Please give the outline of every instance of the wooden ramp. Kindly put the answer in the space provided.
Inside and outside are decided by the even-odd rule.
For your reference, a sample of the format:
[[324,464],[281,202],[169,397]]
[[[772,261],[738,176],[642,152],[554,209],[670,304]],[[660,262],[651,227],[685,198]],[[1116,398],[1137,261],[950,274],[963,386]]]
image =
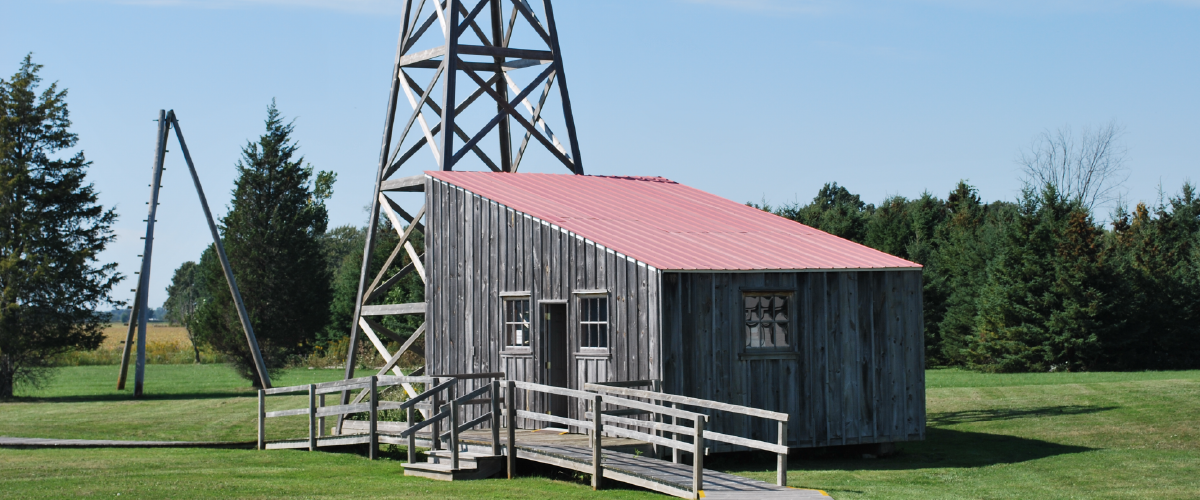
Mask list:
[[[631,439],[605,437],[603,454],[604,479],[628,484],[683,498],[695,498],[691,488],[693,471],[691,466],[654,458],[651,446],[647,443]],[[568,433],[555,429],[517,431],[517,458],[586,473],[592,473],[592,452],[588,445],[590,437],[582,434]],[[772,500],[777,499],[814,500],[830,500],[829,496],[818,490],[791,488],[714,470],[704,469],[704,485],[701,498]],[[467,431],[460,436],[460,442],[467,449],[491,448],[490,433],[483,431]]]

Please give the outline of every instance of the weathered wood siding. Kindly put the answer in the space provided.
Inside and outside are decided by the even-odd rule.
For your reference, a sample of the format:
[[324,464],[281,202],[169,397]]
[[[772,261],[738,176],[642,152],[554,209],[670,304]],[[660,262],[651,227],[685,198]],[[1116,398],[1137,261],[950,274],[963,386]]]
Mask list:
[[[664,390],[672,393],[789,413],[789,444],[797,448],[924,439],[925,430],[923,332],[920,270],[768,273],[663,273],[662,292]],[[756,358],[744,355],[742,290],[792,291],[794,295],[793,322],[794,353]],[[777,435],[773,422],[718,413],[709,423],[711,430],[773,441]]]
[[[446,183],[427,178],[426,189],[427,212],[426,263],[428,280],[426,289],[428,334],[426,345],[426,371],[431,374],[505,372],[510,379],[542,383],[549,383],[547,340],[541,330],[539,301],[567,301],[567,340],[571,344],[568,373],[569,387],[576,388],[587,382],[660,378],[658,298],[659,271],[558,227]],[[574,291],[607,289],[609,302],[609,352],[607,356],[579,355],[578,314]],[[503,355],[503,301],[500,292],[529,292],[531,296],[532,335],[530,355]],[[530,411],[547,411],[549,402],[517,400]],[[469,390],[481,382],[465,383],[459,390]]]

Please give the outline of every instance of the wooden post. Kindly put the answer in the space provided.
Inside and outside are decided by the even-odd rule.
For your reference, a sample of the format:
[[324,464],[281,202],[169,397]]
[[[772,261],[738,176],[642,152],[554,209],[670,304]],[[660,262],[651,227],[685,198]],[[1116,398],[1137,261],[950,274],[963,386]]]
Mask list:
[[[324,416],[320,416],[318,419],[318,437],[325,437],[326,425]],[[318,408],[322,408],[325,407],[325,394],[321,394],[319,397],[319,401]]]
[[592,480],[592,486],[593,490],[597,490],[601,488],[603,476],[602,455],[602,433],[603,429],[602,416],[602,397],[599,393],[594,396],[593,409],[593,423],[592,452],[593,467]]
[[[416,462],[416,432],[408,434],[407,457],[408,463],[411,464]],[[406,419],[408,427],[414,426],[414,408],[411,406],[406,409]]]
[[143,396],[146,358],[146,347],[147,325],[149,317],[148,298],[149,277],[151,269],[154,233],[154,225],[156,216],[167,137],[169,131],[166,112],[160,109],[158,121],[158,132],[155,161],[152,173],[151,195],[150,199],[145,237],[143,257],[137,290],[141,306],[138,311],[138,323],[137,356],[135,364],[135,374],[134,397],[139,397]]
[[258,439],[257,448],[264,451],[265,447],[265,390],[260,389],[258,392],[258,422],[257,429]]
[[317,446],[317,438],[316,395],[315,384],[309,384],[309,451],[315,451]]
[[507,475],[508,479],[512,479],[515,475],[516,457],[517,455],[515,437],[516,417],[516,393],[515,382],[511,380],[507,382],[507,388],[505,396],[505,408],[507,431],[506,451],[507,455]]
[[232,296],[235,303],[239,319],[254,359],[255,367],[262,388],[271,388],[271,381],[264,362],[244,304],[221,240],[217,227],[214,222],[196,170],[177,120],[172,110],[169,114],[170,125],[174,127],[179,144],[193,181],[213,238],[216,252],[218,256]]
[[500,406],[499,402],[500,394],[500,385],[498,380],[493,379],[491,383],[491,420],[492,442],[492,456],[500,456],[500,443],[499,439],[500,419]]
[[377,457],[378,449],[377,417],[378,409],[378,399],[377,376],[370,377],[370,384],[369,388],[370,392],[369,429],[369,459],[374,461]]
[[[135,289],[135,296],[134,303],[130,311],[129,322],[126,339],[123,347],[118,378],[117,390],[123,390],[127,379],[128,365],[135,333],[137,328],[136,319],[139,313],[140,291]],[[137,286],[139,289],[141,285],[140,279]]]
[[450,440],[451,450],[450,450],[452,470],[457,470],[459,467],[459,461],[458,424],[459,420],[458,416],[459,404],[456,399],[450,402]]
[[[780,486],[787,486],[787,465],[788,455],[786,452],[778,454],[777,461],[777,484]],[[778,437],[777,441],[780,446],[788,446],[787,433],[787,421],[778,421]]]
[[704,445],[703,434],[705,424],[703,415],[697,416],[694,422],[694,427],[693,474],[693,490],[695,498],[699,498],[702,490],[703,480]]
[[[680,452],[678,448],[672,447],[672,462],[677,464],[680,463]],[[671,416],[671,424],[676,424],[677,420],[675,416]],[[672,409],[678,409],[678,403],[672,403]],[[676,433],[671,433],[671,438],[676,439],[677,437]]]
[[[431,449],[440,451],[441,447],[440,433],[441,427],[440,420],[435,420],[431,427],[432,431],[431,442]],[[437,415],[440,411],[441,407],[439,394],[436,391],[430,400],[432,405],[432,410],[431,415]],[[436,387],[440,384],[440,379],[436,377],[432,379],[432,387]]]
[[[651,391],[653,392],[662,393],[661,380],[651,380]],[[663,451],[658,444],[652,444],[652,448],[656,459],[661,459]],[[652,419],[658,422],[663,422],[663,415],[659,414],[652,415]],[[666,431],[656,430],[652,432],[656,436],[663,437],[666,435]]]

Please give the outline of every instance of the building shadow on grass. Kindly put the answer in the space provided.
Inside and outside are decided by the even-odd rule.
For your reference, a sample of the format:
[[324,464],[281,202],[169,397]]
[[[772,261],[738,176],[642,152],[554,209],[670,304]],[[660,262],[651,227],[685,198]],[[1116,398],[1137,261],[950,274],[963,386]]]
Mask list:
[[944,426],[965,423],[1010,420],[1024,418],[1032,418],[1071,415],[1091,414],[1116,409],[1115,406],[1100,407],[1096,406],[1064,405],[1037,408],[1021,409],[992,409],[934,413],[927,415],[927,423],[933,427]]
[[[1090,451],[1095,448],[1069,445],[1022,437],[942,428],[948,425],[972,422],[996,421],[1064,415],[1082,415],[1110,410],[1116,407],[1053,406],[1031,409],[1009,410],[978,410],[929,414],[926,440],[897,443],[897,453],[884,458],[871,458],[878,446],[868,445],[834,446],[821,448],[794,450],[789,459],[789,470],[832,470],[855,471],[886,470],[909,470],[933,468],[971,468],[1002,464],[1012,464],[1061,455]],[[714,456],[705,466],[733,473],[774,470],[775,456],[764,453],[737,453]]]

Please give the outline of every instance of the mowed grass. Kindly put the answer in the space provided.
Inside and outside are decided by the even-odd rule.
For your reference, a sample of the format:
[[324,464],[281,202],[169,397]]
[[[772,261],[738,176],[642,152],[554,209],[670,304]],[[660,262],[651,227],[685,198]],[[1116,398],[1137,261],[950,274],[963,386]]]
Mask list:
[[[928,440],[902,444],[896,457],[873,459],[809,453],[790,460],[789,485],[825,490],[837,499],[1040,498],[1200,498],[1200,372],[983,374],[953,370],[927,371]],[[401,463],[386,459],[372,462],[355,453],[197,449],[110,449],[56,450],[0,449],[0,496],[37,497],[133,495],[137,497],[330,497],[499,498],[539,496],[545,498],[650,498],[662,496],[634,489],[617,489],[594,494],[583,484],[544,477],[447,483],[402,477]],[[148,365],[147,398],[135,401],[115,388],[116,366],[65,367],[49,387],[0,404],[0,435],[73,438],[253,441],[255,394],[223,365]],[[709,463],[724,470],[772,482],[773,460],[711,457]],[[286,372],[275,384],[288,385],[340,379],[340,370],[295,370]],[[304,434],[304,417],[272,419],[267,430],[270,437],[298,437]],[[272,398],[270,409],[304,406],[306,398]]]

